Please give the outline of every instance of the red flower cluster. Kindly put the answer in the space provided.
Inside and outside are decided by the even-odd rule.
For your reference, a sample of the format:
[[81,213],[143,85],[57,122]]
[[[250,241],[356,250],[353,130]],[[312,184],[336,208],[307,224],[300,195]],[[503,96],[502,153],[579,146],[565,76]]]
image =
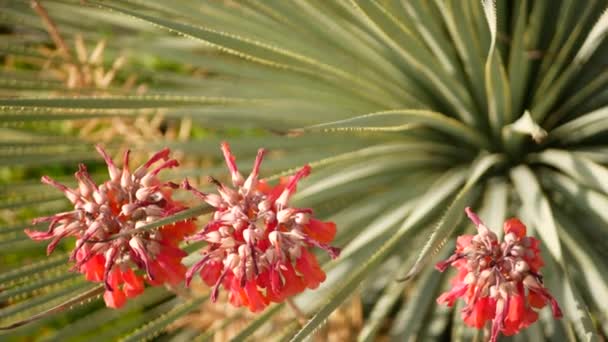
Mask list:
[[496,341],[500,331],[505,335],[512,335],[527,327],[538,319],[537,310],[550,303],[555,318],[560,318],[562,314],[557,302],[543,285],[539,271],[543,264],[539,250],[539,241],[533,237],[526,236],[526,227],[515,217],[504,222],[504,241],[499,243],[496,235],[490,231],[470,208],[466,208],[467,215],[476,226],[478,231],[477,235],[465,235],[458,237],[456,251],[450,258],[437,264],[436,268],[443,272],[451,265],[457,268],[460,273],[452,280],[453,286],[451,290],[443,294],[437,299],[438,303],[452,306],[457,298],[462,297],[467,305],[462,312],[464,321],[467,325],[481,329],[487,321],[492,321],[491,342]]
[[198,271],[205,284],[213,286],[212,300],[216,300],[220,285],[229,291],[229,301],[236,306],[246,306],[253,312],[261,311],[271,302],[280,302],[309,288],[314,289],[325,280],[325,274],[320,267],[315,256],[308,250],[314,246],[326,250],[333,259],[339,255],[339,249],[329,246],[336,233],[335,223],[319,221],[313,217],[311,209],[292,208],[288,206],[289,197],[295,192],[297,182],[310,173],[310,166],[305,166],[289,179],[283,179],[275,188],[258,179],[259,170],[264,154],[264,149],[259,150],[251,173],[246,180],[240,173],[227,143],[222,143],[222,149],[235,189],[228,187],[214,179],[210,180],[217,185],[218,194],[205,194],[193,188],[185,181],[184,186],[216,209],[210,222],[191,239],[197,241],[206,241],[208,245],[203,252],[203,258],[188,271],[186,280],[187,284]]
[[[144,291],[144,277],[151,285],[176,284],[185,278],[186,268],[181,264],[181,260],[186,254],[178,246],[185,236],[194,232],[196,228],[192,220],[164,226],[154,232],[144,231],[128,236],[111,239],[113,235],[127,232],[187,208],[172,198],[171,191],[177,185],[169,183],[163,183],[156,177],[161,170],[177,166],[179,162],[169,158],[169,150],[165,149],[155,154],[143,165],[131,172],[129,168],[129,150],[124,154],[124,164],[122,170],[116,167],[113,161],[101,147],[96,147],[108,166],[110,180],[98,186],[90,177],[85,166],[81,164],[75,175],[79,185],[73,189],[61,184],[46,176],[42,178],[42,182],[53,186],[62,191],[74,206],[74,210],[36,219],[32,223],[50,222],[48,231],[43,232],[26,229],[26,235],[35,240],[53,239],[47,249],[47,253],[51,253],[62,238],[69,236],[77,237],[76,246],[69,259],[76,261],[74,268],[85,274],[87,280],[105,283],[106,290],[104,299],[108,307],[119,308],[125,303],[127,297],[137,296]],[[140,275],[133,270],[145,270],[145,276]],[[163,162],[155,168],[150,168],[159,161]]]

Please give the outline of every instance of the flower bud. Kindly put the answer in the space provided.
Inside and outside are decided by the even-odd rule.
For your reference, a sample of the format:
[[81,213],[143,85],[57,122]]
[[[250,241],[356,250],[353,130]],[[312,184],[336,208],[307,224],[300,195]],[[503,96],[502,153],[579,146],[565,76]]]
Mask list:
[[246,229],[242,232],[245,243],[250,244],[254,243],[252,235],[253,235],[253,231],[250,229]]
[[286,223],[292,218],[293,214],[293,209],[289,208],[287,208],[279,211],[276,216],[278,222],[281,223]]
[[270,201],[264,200],[265,201],[261,201],[258,205],[258,210],[261,212],[265,212],[271,209],[271,205]]
[[231,253],[225,258],[224,263],[225,267],[231,269],[236,269],[239,264],[241,259],[239,255],[235,253]]
[[221,236],[219,232],[217,231],[211,231],[213,232],[208,232],[205,236],[206,240],[212,243],[220,243],[221,241]]
[[508,244],[514,244],[517,240],[517,236],[513,233],[506,233],[504,237],[504,241]]
[[305,225],[309,223],[310,219],[310,218],[309,214],[300,212],[295,214],[295,222],[300,225]]
[[526,251],[526,250],[523,246],[519,245],[514,245],[516,246],[512,246],[510,250],[510,254],[515,257],[520,257],[524,255]]
[[280,236],[278,231],[271,231],[273,232],[269,233],[268,238],[270,242],[273,246],[275,246],[279,247],[280,241]]

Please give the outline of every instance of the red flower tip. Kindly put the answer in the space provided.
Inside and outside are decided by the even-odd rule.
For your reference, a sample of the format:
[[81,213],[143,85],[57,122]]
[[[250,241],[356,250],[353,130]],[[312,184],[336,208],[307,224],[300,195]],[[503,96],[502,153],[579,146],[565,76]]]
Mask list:
[[46,176],[42,178],[42,182],[52,186],[63,192],[74,205],[74,210],[36,219],[33,223],[50,222],[47,232],[40,232],[26,229],[25,233],[33,240],[51,240],[46,251],[51,253],[63,237],[70,236],[76,237],[76,245],[69,260],[75,261],[74,269],[84,274],[87,280],[104,283],[106,287],[104,298],[108,307],[118,308],[122,306],[127,298],[139,295],[144,289],[143,281],[145,277],[135,275],[132,269],[145,270],[147,282],[152,285],[175,284],[184,279],[186,268],[181,264],[181,260],[186,254],[178,248],[179,241],[196,230],[194,223],[190,220],[160,227],[157,231],[143,231],[130,238],[112,239],[113,235],[129,231],[187,208],[171,198],[174,184],[161,182],[156,175],[163,169],[178,166],[178,161],[169,158],[169,149],[164,149],[156,153],[143,165],[132,172],[129,167],[129,151],[124,153],[122,170],[117,167],[110,156],[101,146],[96,146],[98,151],[106,162],[111,179],[99,185],[93,181],[84,165],[80,164],[75,176],[78,184],[76,188],[69,188]]
[[454,254],[447,259],[443,261],[438,262],[435,266],[435,267],[438,271],[443,272],[454,262],[457,260],[461,259],[463,257],[456,254]]
[[312,218],[309,221],[308,225],[305,225],[304,228],[305,232],[312,238],[322,243],[327,243],[332,242],[334,238],[336,233],[336,224],[333,222],[325,222]]
[[230,303],[236,306],[245,306],[254,312],[262,310],[271,302],[280,302],[309,288],[317,288],[325,279],[325,274],[309,249],[316,247],[324,250],[333,258],[338,257],[340,250],[327,244],[333,240],[336,233],[335,223],[321,221],[314,218],[310,209],[293,208],[288,205],[289,197],[295,192],[298,181],[309,174],[311,169],[308,165],[299,170],[292,178],[282,180],[274,188],[258,178],[265,150],[259,149],[251,174],[243,181],[228,143],[223,142],[221,148],[235,188],[231,188],[214,179],[219,194],[203,194],[185,182],[183,186],[216,209],[210,222],[199,232],[191,237],[193,241],[207,241],[207,246],[203,251],[204,257],[186,273],[187,283],[198,272],[205,283],[213,286],[211,298],[216,299],[221,285],[227,290]]
[[114,309],[118,309],[122,307],[125,303],[126,302],[126,298],[125,294],[121,291],[106,291],[103,297],[107,307],[113,308]]
[[140,295],[144,290],[144,286],[143,279],[135,274],[130,268],[123,271],[114,267],[109,274],[108,279],[111,288],[106,290],[103,297],[106,304],[106,306],[117,309],[122,307],[126,302],[127,298],[131,298]]
[[495,342],[499,334],[512,335],[527,327],[538,319],[536,310],[550,303],[555,318],[560,318],[562,313],[556,300],[542,284],[538,271],[542,265],[539,248],[539,242],[535,238],[525,236],[526,228],[522,222],[515,218],[507,220],[504,224],[505,237],[503,242],[498,241],[496,235],[491,232],[471,209],[467,208],[466,213],[477,228],[477,235],[466,235],[458,237],[456,251],[452,256],[436,265],[437,270],[444,271],[450,265],[455,267],[460,271],[453,281],[453,289],[439,296],[437,303],[452,306],[457,298],[464,298],[466,305],[462,313],[463,319],[466,324],[480,329],[485,326],[487,321],[492,321],[490,341]]
[[507,234],[512,233],[516,235],[519,239],[523,238],[526,234],[526,227],[519,219],[515,218],[511,218],[504,222],[503,229],[506,235]]

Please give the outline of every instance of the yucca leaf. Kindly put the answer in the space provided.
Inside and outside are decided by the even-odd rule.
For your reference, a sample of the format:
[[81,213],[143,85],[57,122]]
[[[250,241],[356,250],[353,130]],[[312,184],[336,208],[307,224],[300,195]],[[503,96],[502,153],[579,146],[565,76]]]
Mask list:
[[[353,0],[352,2],[378,31],[381,38],[397,53],[404,59],[407,65],[411,65],[414,70],[421,76],[420,81],[426,86],[442,94],[444,99],[451,107],[456,115],[469,124],[473,122],[471,99],[465,92],[463,88],[446,75],[427,63],[434,60],[422,47],[416,47],[417,42],[409,36],[409,31],[397,23],[395,19],[377,1],[363,1]],[[415,48],[410,50],[404,48],[404,46],[412,46]],[[427,54],[426,58],[423,54]]]
[[106,109],[150,108],[200,105],[242,103],[247,102],[255,102],[254,100],[233,98],[211,98],[196,96],[162,95],[142,95],[140,96],[107,96],[99,97],[45,98],[0,99],[0,106],[46,107],[51,108]]
[[543,193],[533,172],[527,167],[522,165],[511,170],[511,178],[516,189],[523,203],[524,212],[536,214],[529,217],[534,219],[533,223],[538,233],[552,255],[559,264],[563,263],[563,258],[561,245],[559,241],[559,237],[550,206]]
[[[397,143],[393,144],[377,145],[350,152],[335,154],[330,157],[319,160],[311,161],[306,164],[315,169],[330,166],[336,164],[341,164],[346,166],[346,162],[353,162],[357,160],[368,158],[378,157],[409,152],[409,156],[408,160],[404,160],[401,164],[405,167],[412,167],[419,162],[423,164],[427,161],[432,164],[433,160],[427,158],[427,156],[434,155],[434,160],[438,162],[443,154],[460,153],[463,151],[446,146],[431,144],[415,144],[417,143],[407,144]],[[294,173],[304,165],[300,165],[296,167],[265,178],[266,180],[271,181]],[[340,180],[341,183],[346,183],[348,180]],[[417,151],[423,152],[423,154],[418,155]]]
[[585,271],[580,274],[585,278],[586,289],[582,292],[588,293],[595,301],[596,305],[601,311],[602,317],[597,317],[601,320],[605,321],[608,316],[608,309],[604,307],[603,303],[608,293],[608,278],[606,277],[607,271],[604,264],[600,260],[594,251],[592,246],[586,243],[585,239],[579,237],[574,234],[570,233],[568,228],[573,226],[573,223],[568,220],[565,215],[561,215],[557,210],[556,215],[557,220],[560,224],[559,230],[562,240],[579,265],[577,269]]
[[[138,330],[144,328],[148,323],[152,323],[171,312],[171,310],[184,303],[182,299],[175,297],[170,297],[170,299],[155,304],[149,307],[143,308],[139,314],[135,313],[129,316],[122,316],[111,325],[102,327],[103,329],[95,331],[87,336],[87,340],[94,342],[101,342],[111,340],[118,340],[132,334],[137,333]],[[154,326],[161,329],[166,327],[166,325],[156,325]]]
[[67,326],[42,340],[48,341],[55,340],[67,340],[73,337],[83,336],[97,329],[105,324],[112,324],[114,320],[119,320],[130,312],[136,311],[147,306],[165,299],[173,295],[163,287],[148,288],[145,293],[129,302],[121,310],[115,310],[106,308],[102,308],[91,313],[73,322]]
[[588,159],[583,156],[579,156],[563,150],[548,149],[539,154],[532,156],[532,158],[558,169],[580,183],[599,191],[608,194],[608,186],[604,180],[608,178],[608,169]]
[[[298,192],[294,197],[294,201],[299,201],[308,197],[318,194],[325,196],[330,196],[334,194],[327,193],[327,189],[336,188],[342,185],[351,189],[347,190],[353,192],[353,188],[358,188],[362,187],[361,180],[365,179],[372,176],[393,171],[407,169],[410,164],[416,166],[416,158],[412,158],[410,163],[388,157],[373,158],[374,163],[364,162],[360,162],[345,168],[341,174],[321,179],[313,183],[312,181],[319,178],[320,172],[309,180],[311,183],[304,189]],[[430,157],[421,157],[423,163],[426,161],[432,162]]]
[[488,100],[488,113],[490,125],[494,132],[495,137],[500,136],[502,127],[512,121],[513,115],[511,105],[511,95],[509,82],[501,56],[497,48],[497,25],[496,4],[494,0],[484,0],[482,2],[486,18],[490,29],[491,37],[491,41],[490,48],[485,66],[485,77],[486,93]]
[[371,241],[389,232],[389,229],[395,227],[398,223],[403,221],[412,210],[416,203],[408,201],[394,208],[384,211],[382,215],[378,217],[367,225],[366,224],[366,229],[362,229],[360,233],[356,235],[344,249],[342,250],[341,255],[342,258],[347,258],[352,254],[369,245]]
[[[533,10],[536,15],[531,21],[530,25],[536,29],[537,35],[536,44],[530,46],[538,49],[533,53],[545,55],[540,61],[539,72],[540,75],[545,75],[551,70],[555,60],[561,55],[561,58],[571,52],[572,43],[569,44],[570,49],[564,49],[563,47],[569,37],[568,33],[574,30],[576,25],[580,23],[579,16],[583,8],[575,2],[552,3],[544,2],[534,4]],[[542,20],[542,16],[551,15],[552,19],[561,25],[555,25],[549,29],[545,27],[543,33]],[[541,79],[537,79],[533,89],[537,89]],[[539,50],[543,48],[547,49],[545,53]],[[542,56],[536,55],[535,58],[538,59]],[[544,37],[548,38],[543,41]],[[572,42],[576,41],[573,38]]]
[[[417,285],[420,287],[415,290],[402,307],[395,317],[395,321],[389,333],[392,340],[396,340],[405,341],[417,336],[422,336],[421,330],[429,326],[424,324],[430,312],[433,311],[437,292],[441,281],[445,276],[433,268],[429,267],[420,277]],[[442,259],[448,255],[451,251],[451,244],[448,244],[447,248],[440,253]]]
[[447,34],[443,29],[443,21],[439,18],[433,15],[433,10],[428,7],[434,6],[429,1],[428,3],[415,1],[409,2],[401,2],[402,9],[396,4],[394,8],[389,8],[392,15],[397,16],[403,15],[403,18],[398,21],[402,25],[408,25],[416,29],[421,39],[437,59],[437,61],[448,74],[453,76],[461,82],[464,82],[464,74],[461,67],[456,63],[457,59],[456,49],[449,43],[449,38]]
[[[384,234],[389,234],[392,230],[397,228],[399,223],[410,213],[418,199],[432,184],[432,179],[420,177],[420,182],[406,190],[398,188],[372,196],[362,198],[330,217],[332,221],[339,223],[341,228],[336,237],[336,244],[344,247],[341,253],[342,257],[346,257],[366,246],[371,241],[377,239]],[[456,180],[450,183],[443,183],[442,189],[437,189],[438,197],[442,197],[440,193],[450,193],[461,184]],[[399,203],[400,199],[406,203]],[[383,215],[376,215],[382,211]]]
[[530,69],[531,65],[529,55],[529,35],[532,33],[528,31],[528,23],[530,7],[528,0],[513,2],[512,9],[514,14],[512,22],[513,30],[511,44],[509,51],[508,68],[508,77],[510,88],[512,108],[512,114],[522,113],[524,109],[523,106],[524,96],[530,76]]
[[[552,271],[561,274],[561,281],[557,284],[562,294],[566,313],[574,323],[575,329],[580,338],[584,340],[597,340],[597,336],[590,316],[577,291],[574,287],[570,279],[567,271],[557,228],[550,204],[544,195],[534,175],[530,169],[525,166],[519,166],[511,171],[512,179],[517,190],[522,200],[524,212],[533,219],[534,225],[534,229],[538,233],[550,252],[552,257],[559,266],[554,267]],[[530,213],[536,213],[531,216]]]
[[[608,222],[608,198],[604,195],[598,192],[585,187],[580,186],[576,181],[560,173],[546,171],[541,174],[543,183],[547,185],[547,188],[555,189],[560,194],[566,198],[574,207],[584,211],[587,216],[593,216],[598,218],[600,222],[604,223]],[[591,231],[598,237],[601,238],[605,236],[605,230],[601,229],[595,229]]]
[[409,279],[416,275],[421,269],[426,260],[438,251],[443,245],[457,224],[461,221],[465,207],[470,203],[470,197],[474,192],[473,190],[478,180],[494,166],[502,162],[503,158],[498,155],[486,155],[477,160],[473,165],[470,171],[470,176],[465,184],[447,210],[433,231],[428,240],[419,253],[416,261],[408,273],[404,277],[405,280]]
[[608,130],[608,107],[602,107],[592,112],[582,115],[559,126],[552,130],[549,136],[549,141],[558,141],[567,144],[573,144],[592,137],[604,131]]
[[[468,6],[462,6],[462,2],[451,0],[449,1],[435,1],[434,4],[438,8],[437,15],[441,15],[454,45],[457,50],[465,72],[468,78],[469,88],[475,99],[478,110],[487,107],[487,100],[484,93],[484,80],[483,69],[478,66],[483,64],[483,54],[487,51],[482,51],[484,43],[478,39],[477,30],[469,15],[464,14],[468,10]],[[481,121],[479,126],[484,123],[484,116],[476,116]],[[477,3],[466,3],[471,6],[477,6]],[[427,6],[431,7],[434,5],[428,4]]]
[[16,287],[8,289],[0,293],[0,301],[11,300],[11,299],[21,297],[35,291],[43,290],[46,286],[54,285],[65,281],[74,279],[80,276],[79,274],[65,272],[65,270],[61,270],[59,273],[51,276],[47,275],[47,276],[39,280],[33,281],[23,285]]
[[[358,285],[360,281],[368,275],[368,272],[384,260],[394,249],[411,230],[415,226],[421,223],[430,214],[437,210],[441,199],[433,199],[440,201],[433,203],[429,201],[424,205],[418,205],[410,216],[405,221],[401,228],[360,268],[358,268],[356,273],[349,275],[347,281],[339,285],[338,290],[333,293],[330,298],[302,329],[293,337],[292,341],[298,341],[304,338],[312,332],[339,304],[342,301],[350,295]],[[430,195],[429,200],[436,194],[429,192]],[[482,173],[487,170],[477,170]],[[450,194],[444,194],[445,197]]]
[[[558,99],[558,97],[573,77],[585,64],[588,60],[596,51],[600,43],[605,37],[608,31],[608,11],[604,9],[604,13],[600,16],[599,20],[587,35],[585,40],[570,64],[562,71],[556,66],[553,67],[556,72],[561,72],[555,80],[546,78],[546,83],[539,88],[537,96],[542,94],[542,98],[537,98],[531,110],[532,114],[537,121],[543,121],[548,112]],[[580,21],[574,33],[582,32],[585,21]],[[590,14],[594,7],[588,6],[585,10],[583,17]],[[571,34],[571,39],[575,39],[577,34]],[[549,89],[545,92],[543,86]]]
[[503,232],[500,228],[507,217],[508,207],[509,186],[505,180],[501,178],[494,179],[490,179],[487,183],[481,202],[481,208],[479,209],[480,217],[484,217],[484,222],[497,236],[501,237]]
[[582,64],[586,63],[597,50],[601,44],[608,34],[608,8],[604,7],[603,11],[599,18],[595,24],[589,32],[582,45],[574,58],[575,61]]
[[[356,289],[361,281],[377,266],[386,258],[410,231],[411,228],[418,224],[437,208],[431,204],[427,206],[418,206],[415,210],[415,217],[413,212],[410,216],[413,216],[417,219],[406,219],[406,221],[397,234],[393,235],[373,256],[366,261],[363,266],[359,267],[355,273],[351,273],[345,281],[338,285],[337,290],[333,291],[329,298],[308,322],[296,334],[291,341],[299,341],[305,338],[313,332],[339,305],[342,302]],[[448,193],[443,196],[449,196]]]
[[[373,341],[377,338],[378,331],[389,315],[391,311],[399,299],[403,296],[404,290],[408,283],[396,281],[394,280],[390,282],[376,302],[358,336],[356,341]],[[404,261],[397,274],[405,272],[409,266],[409,260]]]
[[32,107],[38,110],[35,111],[25,112],[22,107],[14,107],[12,112],[10,107],[2,107],[0,115],[0,120],[6,123],[13,122],[17,122],[21,123],[30,121],[37,122],[52,121],[75,120],[84,120],[104,118],[129,117],[138,116],[151,116],[158,113],[155,111],[148,111],[136,109],[132,111],[124,110],[119,110],[113,109],[106,112],[101,110],[97,111],[86,110],[84,111],[67,110],[63,111],[61,108],[57,109],[50,109],[42,107]]
[[[340,285],[337,291],[333,292],[330,298],[298,332],[293,337],[290,341],[301,341],[316,330],[323,322],[342,302],[346,300],[359,285],[359,284],[368,274],[376,266],[388,255],[400,240],[391,239],[361,267],[344,282]],[[403,233],[397,236],[403,237]]]
[[[550,50],[551,54],[543,62],[541,66],[544,70],[542,82],[538,83],[536,89],[535,100],[539,99],[541,95],[560,75],[566,65],[565,64],[574,51],[579,47],[579,38],[585,31],[585,25],[590,21],[584,20],[595,14],[593,9],[596,4],[591,3],[590,5],[576,8],[576,3],[565,3],[561,6],[558,20],[562,21],[564,25],[557,25],[555,34],[551,42]],[[578,20],[570,20],[575,17]]]
[[[0,202],[0,209],[17,209],[21,207],[29,207],[44,203],[57,201],[59,200],[63,200],[64,197],[60,196],[50,196],[42,196],[42,198],[13,199],[4,200]],[[15,163],[14,165],[19,163]]]
[[[382,98],[383,96],[377,86],[365,82],[338,68],[285,49],[249,39],[202,27],[196,27],[156,17],[152,17],[104,3],[97,4],[168,29],[188,37],[200,40],[222,51],[253,62],[267,66],[307,74],[322,75],[316,71],[325,72],[363,87]],[[355,90],[360,96],[369,97],[366,93]]]
[[148,323],[141,328],[136,330],[136,331],[122,339],[123,342],[133,341],[148,340],[154,337],[162,331],[167,325],[198,307],[208,299],[207,295],[202,297],[191,299],[177,305],[170,311],[153,321]]
[[[562,267],[551,257],[547,261],[547,269],[545,273],[547,283],[550,288],[555,289],[555,294],[564,310],[565,315],[570,319],[574,329],[577,335],[578,339],[585,341],[599,341],[599,340],[588,311],[579,294],[572,284]],[[567,324],[571,322],[562,322],[560,325],[566,325],[566,329],[565,334],[570,334],[571,336],[559,336],[565,340],[566,338],[573,341],[577,340],[573,333],[568,331],[573,328]]]
[[[485,138],[469,127],[456,120],[436,112],[420,110],[394,110],[367,114],[339,121],[319,124],[301,129],[304,131],[345,131],[396,132],[413,128],[416,124],[425,125],[439,130],[468,142],[474,146],[487,147],[488,143]],[[293,131],[297,134],[298,130]]]
[[81,161],[97,160],[99,157],[93,153],[87,152],[75,152],[73,153],[69,153],[53,155],[43,154],[30,154],[5,157],[0,157],[0,167],[5,167],[17,165],[25,165],[29,166],[40,165],[47,165],[51,163],[61,164],[64,163],[75,163]]
[[[5,320],[10,323],[27,319],[67,301],[90,289],[92,285],[81,282],[73,285],[65,286],[56,291],[44,295],[40,295],[30,300],[13,305],[2,310],[2,314]],[[50,321],[55,321],[62,316],[61,313],[54,313],[10,330],[0,330],[0,335],[13,336],[22,336],[27,334],[37,327],[43,326]],[[81,307],[85,307],[96,298],[92,297],[78,304]],[[65,310],[64,314],[70,311]],[[74,309],[79,306],[73,306]]]
[[229,341],[233,341],[231,342],[245,341],[251,336],[262,326],[266,323],[276,314],[284,307],[284,304],[277,304],[268,309],[264,313],[253,320],[243,329],[235,336]]
[[14,329],[15,328],[48,316],[65,310],[71,308],[75,305],[81,304],[83,302],[96,297],[103,293],[104,289],[103,285],[97,285],[91,289],[63,303],[52,308],[21,321],[15,322],[7,326],[0,327],[0,330]]

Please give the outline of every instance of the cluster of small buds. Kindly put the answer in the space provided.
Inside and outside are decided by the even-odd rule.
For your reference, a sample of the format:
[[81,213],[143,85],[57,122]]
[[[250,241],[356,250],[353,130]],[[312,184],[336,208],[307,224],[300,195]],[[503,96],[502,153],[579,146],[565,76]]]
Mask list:
[[550,303],[555,318],[560,318],[562,314],[557,302],[543,285],[540,269],[543,265],[539,249],[539,241],[533,237],[526,236],[526,226],[515,217],[504,222],[504,241],[499,242],[497,236],[489,229],[484,224],[470,208],[466,208],[466,213],[477,228],[477,235],[465,235],[458,237],[456,252],[446,260],[438,263],[435,268],[443,272],[451,265],[457,268],[460,273],[452,280],[453,286],[451,290],[443,294],[437,299],[438,303],[452,306],[457,298],[463,297],[466,305],[462,312],[464,321],[467,325],[482,329],[487,321],[492,321],[490,341],[496,341],[500,332],[506,335],[512,335],[533,323],[539,318],[535,309],[539,309]]
[[234,188],[229,187],[212,178],[211,182],[217,186],[218,194],[209,194],[198,191],[185,180],[184,187],[215,208],[212,219],[201,231],[192,236],[190,240],[207,242],[202,259],[189,270],[186,277],[186,284],[198,272],[205,283],[213,287],[212,300],[216,301],[220,285],[224,285],[229,292],[229,301],[236,306],[246,306],[253,312],[261,311],[271,302],[279,302],[308,288],[315,289],[325,278],[325,274],[320,267],[315,256],[308,250],[312,247],[318,247],[328,252],[333,259],[339,255],[339,249],[329,246],[336,233],[336,225],[332,222],[323,222],[314,218],[311,209],[290,208],[287,201],[295,191],[297,182],[310,173],[310,166],[305,166],[289,179],[284,179],[274,188],[258,178],[260,166],[264,155],[264,149],[259,150],[251,173],[246,180],[239,172],[228,144],[224,142],[221,146],[229,170]]
[[[97,150],[104,158],[109,170],[110,180],[98,186],[92,179],[82,163],[75,175],[79,186],[72,189],[46,176],[42,178],[42,182],[53,186],[63,192],[74,206],[74,210],[36,219],[32,223],[50,222],[47,232],[25,230],[26,234],[34,240],[53,239],[46,250],[49,255],[63,237],[76,236],[76,246],[69,259],[76,262],[74,268],[85,275],[88,281],[104,282],[106,289],[104,299],[108,307],[118,308],[125,304],[126,298],[139,295],[144,289],[144,277],[150,285],[170,284],[175,285],[184,279],[186,271],[180,260],[187,255],[178,246],[185,236],[197,230],[193,221],[189,220],[164,226],[155,231],[142,231],[113,238],[117,234],[126,233],[186,209],[184,205],[172,199],[172,191],[177,185],[170,183],[162,183],[157,176],[161,170],[178,166],[178,161],[169,158],[170,150],[164,149],[156,153],[143,165],[131,172],[129,166],[129,150],[124,155],[123,169],[119,169],[104,149],[98,146]],[[142,270],[145,275],[140,275],[133,270]]]

